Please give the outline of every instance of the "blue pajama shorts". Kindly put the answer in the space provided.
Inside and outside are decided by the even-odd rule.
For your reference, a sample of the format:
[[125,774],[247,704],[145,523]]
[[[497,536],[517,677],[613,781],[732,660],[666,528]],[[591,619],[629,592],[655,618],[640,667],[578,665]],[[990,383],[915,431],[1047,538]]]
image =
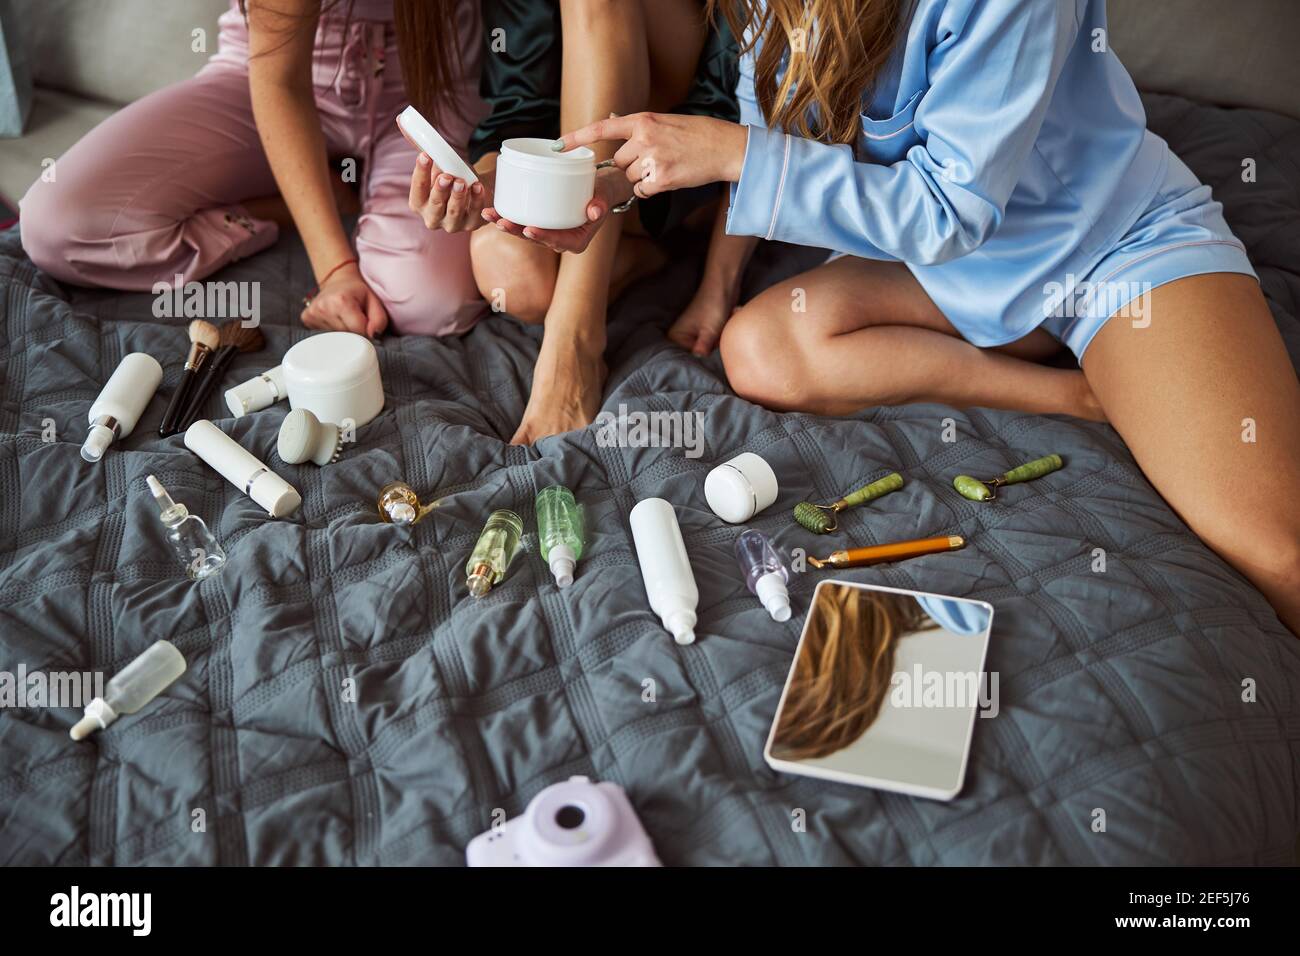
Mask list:
[[1078,278],[1056,309],[1040,326],[1068,347],[1080,362],[1090,342],[1108,320],[1131,321],[1138,328],[1150,322],[1149,299],[1152,290],[1179,279],[1213,273],[1236,273],[1258,278],[1248,259],[1245,247],[1232,233],[1223,216],[1222,204],[1212,199],[1211,187],[1201,184],[1187,166],[1171,152],[1167,176],[1143,214],[1087,274]]

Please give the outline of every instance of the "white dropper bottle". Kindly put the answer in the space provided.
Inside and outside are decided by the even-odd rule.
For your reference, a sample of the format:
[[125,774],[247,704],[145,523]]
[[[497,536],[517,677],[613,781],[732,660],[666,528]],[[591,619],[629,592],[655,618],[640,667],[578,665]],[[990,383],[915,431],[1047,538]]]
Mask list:
[[186,670],[186,661],[177,648],[166,640],[159,640],[131,662],[108,682],[104,696],[93,699],[84,709],[85,715],[71,729],[70,734],[73,740],[81,740],[91,733],[105,728],[123,714],[134,714],[174,682]]
[[698,591],[673,506],[661,498],[649,498],[638,503],[630,512],[630,524],[644,584],[651,608],[661,618],[663,625],[680,645],[692,644],[695,639],[694,628],[697,622]]
[[103,387],[88,413],[89,431],[81,449],[83,459],[90,462],[98,462],[113,441],[129,435],[161,382],[163,371],[157,360],[145,353],[133,352],[125,356]]

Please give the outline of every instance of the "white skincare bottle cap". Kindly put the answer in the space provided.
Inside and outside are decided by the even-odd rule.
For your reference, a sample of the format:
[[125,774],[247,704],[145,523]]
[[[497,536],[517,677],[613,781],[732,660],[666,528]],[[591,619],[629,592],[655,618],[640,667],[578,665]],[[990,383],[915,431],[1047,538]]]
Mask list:
[[567,588],[573,583],[576,564],[576,557],[572,549],[564,544],[553,544],[549,552],[549,567],[559,588]]
[[160,384],[162,377],[162,367],[153,357],[145,353],[135,352],[126,355],[105,384],[89,410],[88,416],[89,430],[81,451],[82,459],[97,463],[114,440],[129,435]]
[[232,414],[237,418],[245,414],[262,410],[288,396],[281,366],[277,366],[225,392],[225,401]]
[[743,523],[772,504],[778,496],[778,482],[774,471],[764,459],[753,453],[745,452],[713,468],[705,478],[705,496],[710,509],[721,519],[733,524]]
[[651,498],[639,502],[630,513],[630,524],[644,584],[651,608],[659,616],[678,644],[685,645],[695,641],[694,628],[697,622],[698,591],[673,506],[663,499]]
[[283,517],[295,511],[301,504],[301,496],[292,486],[209,421],[200,419],[187,428],[184,440],[186,446],[224,477],[266,510],[271,517]]
[[755,587],[755,592],[774,621],[781,622],[788,621],[792,614],[785,577],[779,572],[773,572],[764,575],[757,580]]

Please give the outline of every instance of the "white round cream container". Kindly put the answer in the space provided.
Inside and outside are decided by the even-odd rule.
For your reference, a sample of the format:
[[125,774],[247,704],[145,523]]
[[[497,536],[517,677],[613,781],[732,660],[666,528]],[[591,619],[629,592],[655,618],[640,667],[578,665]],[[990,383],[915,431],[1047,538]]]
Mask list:
[[717,466],[708,473],[705,480],[705,494],[708,505],[719,518],[733,524],[745,522],[775,502],[779,489],[775,473],[769,464],[757,454],[745,452]]
[[350,424],[359,427],[371,421],[383,408],[384,398],[377,354],[372,343],[364,337],[350,332],[334,331],[314,335],[296,344],[285,353],[281,368],[291,408],[307,408],[319,421],[346,427]]
[[593,196],[596,171],[595,155],[588,147],[580,147],[561,153],[551,150],[552,140],[537,138],[514,138],[503,141],[497,163],[493,202],[494,208],[503,218],[519,225],[550,229],[567,229],[584,225],[587,221],[586,208]]

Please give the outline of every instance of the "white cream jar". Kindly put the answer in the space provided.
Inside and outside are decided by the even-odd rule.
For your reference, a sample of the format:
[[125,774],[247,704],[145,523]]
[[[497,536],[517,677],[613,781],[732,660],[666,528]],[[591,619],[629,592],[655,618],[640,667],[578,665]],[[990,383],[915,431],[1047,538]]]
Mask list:
[[359,427],[373,419],[383,407],[384,399],[376,350],[368,338],[349,332],[335,331],[313,335],[296,344],[285,353],[281,368],[290,404],[293,409],[304,408],[312,412],[319,421],[345,427],[350,424]]
[[587,223],[586,208],[593,196],[597,165],[594,153],[585,146],[560,153],[552,150],[553,140],[537,138],[515,138],[503,141],[497,163],[493,202],[494,208],[503,218],[519,225],[550,229],[574,228]]

